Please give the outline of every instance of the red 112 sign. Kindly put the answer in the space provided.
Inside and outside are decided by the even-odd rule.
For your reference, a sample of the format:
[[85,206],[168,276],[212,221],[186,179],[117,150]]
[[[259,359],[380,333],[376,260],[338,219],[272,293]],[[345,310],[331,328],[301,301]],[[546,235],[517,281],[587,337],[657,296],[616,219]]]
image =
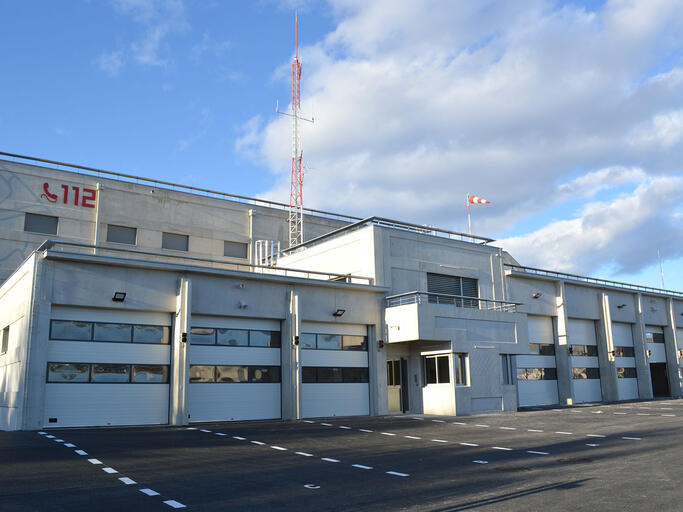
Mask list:
[[[94,208],[95,206],[97,191],[94,189],[84,188],[62,184],[61,187],[62,191],[61,198],[63,204],[68,204],[72,201],[75,206],[80,206],[90,208]],[[51,193],[49,189],[49,183],[45,182],[43,185],[43,192],[40,197],[45,199],[52,203],[58,202],[60,195]]]

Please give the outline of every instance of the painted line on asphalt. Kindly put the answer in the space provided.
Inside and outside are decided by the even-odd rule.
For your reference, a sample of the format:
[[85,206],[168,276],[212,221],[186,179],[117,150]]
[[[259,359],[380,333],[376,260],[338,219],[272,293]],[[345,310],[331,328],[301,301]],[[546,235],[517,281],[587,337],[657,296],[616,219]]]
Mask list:
[[452,424],[457,425],[467,425],[467,423],[461,422],[452,422]]
[[253,444],[263,446],[261,445],[265,445],[265,443],[264,442],[256,441],[255,441],[251,440],[253,441],[249,441]]
[[514,427],[506,427],[502,426],[500,427],[499,428],[499,429],[504,430],[518,430]]
[[660,416],[667,417],[674,417],[677,415],[673,414],[663,414]]
[[639,437],[633,437],[623,436],[622,439],[625,440],[643,440]]
[[432,419],[432,422],[441,423],[445,423],[445,421],[443,420],[436,419]]
[[57,436],[49,435],[45,435],[46,438],[51,439],[53,439]]
[[600,444],[595,444],[587,443],[586,446],[594,447],[598,447],[599,445]]
[[620,412],[615,412],[612,414],[617,415],[625,415],[628,413]]
[[588,434],[585,436],[590,437],[600,438],[604,438],[608,437],[606,435],[594,434]]
[[359,464],[353,464],[352,467],[353,467],[366,470],[370,470],[374,469],[372,467]]
[[488,428],[489,426],[490,425],[480,424],[476,424],[473,426],[478,427]]
[[109,467],[102,468],[103,471],[109,474],[113,474],[118,473],[118,471],[110,467]]
[[295,454],[307,457],[311,457],[314,455],[306,452],[295,452]]
[[419,440],[423,438],[416,436],[415,436],[406,435],[403,437],[410,439]]
[[81,455],[88,455],[88,453],[83,450],[79,449],[75,450],[74,450],[76,454]]
[[272,445],[271,448],[280,451],[287,451],[287,448]]
[[311,424],[315,423],[314,421],[308,420],[303,420],[303,422]]
[[233,439],[239,440],[243,441],[247,439],[246,438],[238,436],[232,436]]
[[208,433],[213,432],[210,430],[204,429],[200,429],[201,432]]
[[528,432],[541,433],[545,431],[538,429],[527,429]]
[[359,431],[367,433],[371,433],[375,431],[367,429],[366,429],[359,429]]
[[47,433],[43,431],[39,431],[38,433],[37,431],[37,434],[42,435],[46,435]]
[[336,463],[340,462],[340,460],[324,457],[326,458],[321,458],[321,460],[328,462]]
[[651,414],[649,413],[636,413],[636,415],[641,416],[651,416]]
[[59,443],[63,443],[66,442],[62,439],[54,439],[55,442]]
[[389,474],[395,476],[404,477],[408,477],[411,475],[407,474],[393,471],[387,471],[386,474]]
[[95,458],[90,458],[92,459],[88,459],[88,462],[95,465],[102,464],[102,462]]
[[333,426],[332,424],[328,423],[321,422],[320,425],[327,426]]
[[536,455],[549,455],[549,452],[536,451],[532,450],[527,450],[527,454],[528,453]]
[[395,436],[396,435],[395,433],[381,432],[381,435],[391,436]]
[[492,449],[499,450],[508,451],[512,451],[512,448],[503,447],[493,446]]
[[560,431],[558,431],[554,433],[557,433],[555,434],[568,435],[574,435],[570,432]]
[[127,477],[121,477],[117,479],[119,480],[126,485],[132,485],[137,483],[137,482]]
[[182,508],[186,508],[186,505],[183,504],[175,500],[165,500],[167,501],[163,501],[163,503],[175,509]]
[[441,443],[448,443],[448,441],[446,440],[437,439],[433,439],[430,441]]
[[488,464],[488,461],[482,460],[474,460],[471,462],[478,464]]
[[339,426],[340,429],[351,430],[352,428],[353,427],[345,426]]
[[139,491],[148,496],[158,496],[159,494],[159,493],[153,490],[148,488],[143,488],[145,489],[139,489]]
[[69,448],[73,448],[77,446],[71,443],[65,443],[64,446]]
[[479,445],[474,443],[464,442],[459,442],[458,444],[465,446],[474,447],[478,447]]

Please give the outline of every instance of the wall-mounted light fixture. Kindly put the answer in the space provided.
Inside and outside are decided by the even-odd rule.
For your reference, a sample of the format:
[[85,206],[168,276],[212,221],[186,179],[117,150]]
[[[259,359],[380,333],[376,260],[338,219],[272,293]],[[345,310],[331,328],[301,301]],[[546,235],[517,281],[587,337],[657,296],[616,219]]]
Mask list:
[[533,299],[537,299],[541,297],[543,295],[542,292],[538,291],[534,291],[531,296]]
[[337,309],[333,314],[334,317],[340,317],[344,315],[345,311],[345,309]]
[[647,357],[650,357],[652,354],[652,350],[648,349],[646,352]]
[[122,302],[124,301],[126,296],[126,292],[122,292],[116,291],[118,292],[115,292],[112,298],[112,301],[117,302]]
[[384,341],[380,339],[377,343],[378,343],[378,349],[382,349],[384,346]]
[[238,308],[243,309],[245,309],[249,306],[243,301],[239,301],[238,306]]
[[621,309],[627,306],[627,304],[621,304],[616,307],[619,309]]
[[683,358],[683,349],[679,350],[679,357],[682,358]]

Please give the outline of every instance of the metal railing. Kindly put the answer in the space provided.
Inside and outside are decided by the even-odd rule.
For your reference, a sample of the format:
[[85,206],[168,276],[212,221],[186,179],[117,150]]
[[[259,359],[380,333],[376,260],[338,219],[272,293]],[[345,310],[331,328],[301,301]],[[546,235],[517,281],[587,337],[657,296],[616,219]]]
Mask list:
[[289,248],[283,251],[283,255],[291,254],[299,250],[313,246],[330,240],[353,231],[358,230],[370,225],[374,225],[415,233],[422,234],[483,245],[494,241],[494,239],[447,230],[431,226],[421,225],[374,216],[373,216],[334,230],[330,232]]
[[555,271],[505,263],[504,266],[519,272],[558,279],[566,279],[605,286],[635,291],[652,293],[683,298],[683,292],[621,282]]
[[[168,182],[151,178],[146,178],[134,175],[111,171],[85,166],[29,156],[10,153],[0,151],[0,156],[10,158],[18,163],[25,163],[21,160],[44,163],[56,166],[58,170],[63,170],[87,176],[103,177],[125,182],[150,186],[161,189],[184,192],[220,199],[224,199],[282,210],[289,210],[289,205],[284,203],[238,195],[214,190]],[[308,208],[302,208],[305,214],[328,218],[348,222],[360,221],[360,217]]]
[[259,265],[229,260],[216,260],[187,255],[168,253],[163,253],[133,249],[89,244],[59,240],[45,240],[36,250],[36,252],[50,251],[64,254],[106,256],[113,257],[135,262],[153,262],[183,264],[190,265],[203,269],[209,268],[214,269],[242,271],[277,276],[302,278],[323,281],[370,285],[374,284],[374,278],[347,274],[341,274],[301,269]]
[[386,297],[386,308],[410,304],[438,304],[453,305],[459,307],[492,311],[511,312],[516,312],[518,307],[523,303],[457,295],[432,293],[421,291],[414,291]]

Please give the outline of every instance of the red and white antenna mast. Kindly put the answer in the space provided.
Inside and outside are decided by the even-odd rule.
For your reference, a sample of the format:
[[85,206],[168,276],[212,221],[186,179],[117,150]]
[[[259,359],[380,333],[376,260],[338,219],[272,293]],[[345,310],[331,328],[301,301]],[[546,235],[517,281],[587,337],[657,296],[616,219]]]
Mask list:
[[301,101],[301,90],[300,86],[302,67],[298,57],[298,18],[295,12],[295,54],[292,64],[292,94],[291,113],[280,112],[276,106],[276,112],[292,117],[292,147],[289,216],[289,248],[303,243],[303,188],[302,151],[299,122],[304,120],[313,123],[313,119],[306,119],[300,115]]

